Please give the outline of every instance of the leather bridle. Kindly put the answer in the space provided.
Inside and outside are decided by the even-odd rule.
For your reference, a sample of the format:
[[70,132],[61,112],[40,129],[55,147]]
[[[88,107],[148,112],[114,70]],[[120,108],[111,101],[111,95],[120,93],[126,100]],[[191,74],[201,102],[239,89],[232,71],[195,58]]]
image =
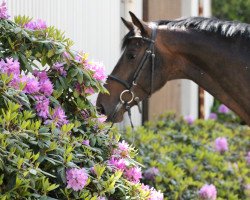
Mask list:
[[[120,96],[120,100],[118,104],[116,106],[111,116],[111,120],[113,121],[113,120],[116,116],[116,115],[122,107],[125,104],[125,108],[128,113],[130,120],[130,122],[133,129],[133,124],[131,118],[131,113],[129,104],[131,104],[134,100],[138,106],[139,107],[139,97],[136,97],[132,89],[138,86],[137,82],[142,72],[145,67],[145,65],[144,65],[147,60],[151,58],[151,71],[150,86],[150,90],[151,91],[147,92],[148,97],[150,97],[153,91],[154,85],[154,81],[155,61],[155,41],[157,33],[157,24],[154,24],[153,28],[152,26],[152,31],[151,38],[149,38],[141,36],[133,36],[128,38],[131,39],[138,39],[138,38],[145,41],[149,43],[149,45],[144,54],[134,74],[132,83],[129,84],[126,80],[123,80],[118,77],[114,75],[109,75],[107,79],[115,81],[117,82],[124,86],[126,89],[121,92]],[[129,94],[132,98],[129,100],[125,100],[124,97],[125,94]],[[145,92],[147,91],[141,87],[140,88]],[[140,109],[140,107],[139,110],[141,113]]]

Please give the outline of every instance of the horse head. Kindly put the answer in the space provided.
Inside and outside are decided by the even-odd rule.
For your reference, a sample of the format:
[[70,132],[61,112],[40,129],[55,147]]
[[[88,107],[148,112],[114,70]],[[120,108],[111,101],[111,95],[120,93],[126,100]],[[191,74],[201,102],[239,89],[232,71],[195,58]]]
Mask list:
[[107,115],[109,121],[116,122],[122,121],[124,112],[126,111],[126,106],[132,107],[151,95],[154,91],[164,85],[166,77],[162,75],[164,69],[161,66],[161,60],[159,55],[160,47],[159,31],[156,23],[147,23],[140,20],[132,13],[130,12],[132,23],[122,18],[123,23],[129,30],[128,34],[124,38],[122,48],[124,50],[119,60],[111,74],[108,78],[105,86],[109,93],[110,94],[99,94],[97,101],[97,106],[100,112]]

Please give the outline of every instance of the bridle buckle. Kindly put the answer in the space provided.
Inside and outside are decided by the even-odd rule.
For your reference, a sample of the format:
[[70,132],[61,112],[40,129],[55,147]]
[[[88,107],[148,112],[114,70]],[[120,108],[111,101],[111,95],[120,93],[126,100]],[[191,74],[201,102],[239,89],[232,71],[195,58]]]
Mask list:
[[[125,90],[121,92],[120,96],[120,100],[122,104],[126,104],[125,103],[129,104],[133,101],[134,97],[134,93],[131,91],[129,90]],[[123,99],[124,95],[124,94],[128,93],[131,95],[131,99],[128,101],[127,101]]]

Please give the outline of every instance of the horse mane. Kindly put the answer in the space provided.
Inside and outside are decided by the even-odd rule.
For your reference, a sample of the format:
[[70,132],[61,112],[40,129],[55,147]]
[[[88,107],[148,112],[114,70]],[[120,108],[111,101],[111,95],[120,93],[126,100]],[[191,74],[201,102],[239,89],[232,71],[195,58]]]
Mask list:
[[250,25],[245,23],[243,23],[236,21],[230,21],[222,20],[215,18],[194,17],[189,17],[189,18],[173,20],[174,21],[166,20],[158,21],[158,25],[166,25],[168,29],[183,28],[189,29],[193,29],[198,31],[202,31],[219,34],[220,35],[226,37],[238,37],[250,38]]
[[[245,23],[243,23],[236,21],[232,21],[222,20],[215,18],[193,17],[189,17],[189,18],[173,20],[164,20],[156,21],[155,24],[156,22],[159,26],[161,25],[165,25],[167,29],[191,29],[199,31],[203,31],[213,33],[219,34],[219,35],[230,38],[237,37],[250,38],[250,25]],[[126,46],[128,42],[128,38],[134,35],[134,32],[135,31],[131,30],[124,36],[122,44],[122,48],[123,50]]]

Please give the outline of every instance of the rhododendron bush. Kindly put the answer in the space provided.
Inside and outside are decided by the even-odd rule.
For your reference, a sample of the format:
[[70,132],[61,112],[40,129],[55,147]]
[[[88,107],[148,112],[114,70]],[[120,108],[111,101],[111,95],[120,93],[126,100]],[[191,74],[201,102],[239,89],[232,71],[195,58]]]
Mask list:
[[136,152],[131,146],[124,141],[119,141],[119,134],[113,129],[108,132],[109,124],[103,123],[105,116],[100,116],[87,97],[96,92],[106,92],[102,85],[105,80],[104,70],[102,64],[89,61],[87,53],[74,52],[70,49],[72,42],[63,35],[60,31],[53,27],[48,27],[43,20],[33,20],[27,17],[16,17],[13,23],[10,19],[4,2],[0,7],[0,30],[1,34],[0,41],[0,168],[0,199],[84,199],[88,200],[123,199],[136,199],[159,200],[163,199],[163,194],[148,186],[141,184],[140,180],[142,175],[140,166],[133,158]]
[[196,120],[191,123],[186,119],[178,119],[173,115],[163,115],[155,122],[150,122],[143,127],[138,127],[134,133],[130,129],[124,135],[127,140],[133,141],[136,148],[138,148],[139,154],[136,158],[137,161],[142,163],[146,166],[142,171],[142,183],[150,185],[163,192],[166,199],[173,200],[183,199],[184,200],[243,200],[250,199],[250,128],[246,126],[242,126],[238,124],[220,123],[215,120]]

